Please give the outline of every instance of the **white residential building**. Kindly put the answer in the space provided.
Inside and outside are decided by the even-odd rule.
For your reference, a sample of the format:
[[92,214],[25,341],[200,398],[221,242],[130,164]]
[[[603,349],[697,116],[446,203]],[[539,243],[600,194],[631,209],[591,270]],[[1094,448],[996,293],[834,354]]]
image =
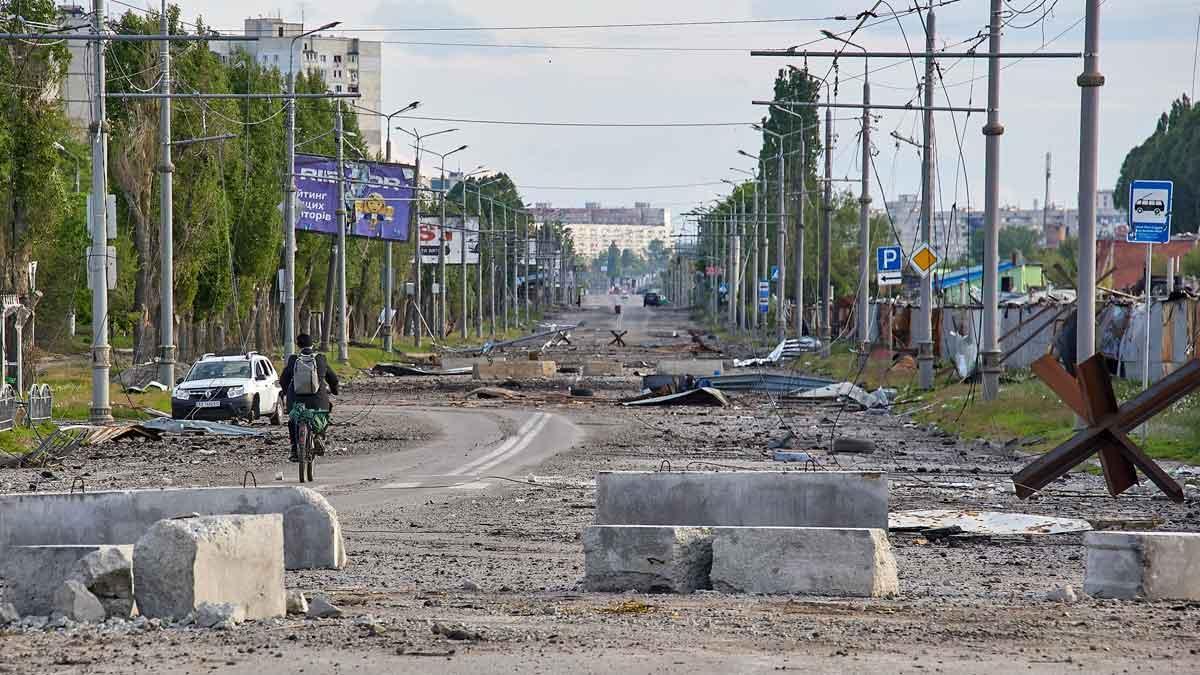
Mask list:
[[647,202],[636,202],[634,207],[605,208],[595,202],[589,202],[582,208],[552,208],[549,203],[538,203],[532,211],[537,223],[547,223],[561,222],[572,234],[577,255],[592,258],[607,250],[613,242],[622,250],[627,248],[640,255],[645,255],[650,241],[658,239],[669,249],[671,245],[671,215],[669,209],[652,207]]
[[[259,37],[255,42],[209,42],[210,49],[225,59],[237,50],[245,50],[265,67],[278,68],[286,79],[292,67],[298,72],[318,70],[324,78],[331,93],[360,93],[362,97],[353,101],[364,107],[376,111],[381,110],[381,43],[356,38],[327,36],[316,34],[293,40],[305,31],[304,24],[271,17],[247,18],[244,22],[244,35]],[[359,111],[358,120],[365,141],[372,154],[382,150],[382,117]],[[295,44],[295,51],[289,55],[291,44]]]

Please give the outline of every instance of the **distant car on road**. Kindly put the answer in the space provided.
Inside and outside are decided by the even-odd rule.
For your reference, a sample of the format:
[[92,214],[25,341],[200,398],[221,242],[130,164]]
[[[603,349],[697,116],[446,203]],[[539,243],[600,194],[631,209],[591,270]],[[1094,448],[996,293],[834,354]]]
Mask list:
[[643,295],[643,307],[661,306],[663,299],[657,292],[648,292]]
[[272,425],[281,425],[284,417],[284,403],[278,375],[269,359],[254,352],[224,357],[206,354],[196,362],[176,388],[171,400],[172,418],[179,419],[226,420],[239,419],[250,421],[264,415],[268,416]]

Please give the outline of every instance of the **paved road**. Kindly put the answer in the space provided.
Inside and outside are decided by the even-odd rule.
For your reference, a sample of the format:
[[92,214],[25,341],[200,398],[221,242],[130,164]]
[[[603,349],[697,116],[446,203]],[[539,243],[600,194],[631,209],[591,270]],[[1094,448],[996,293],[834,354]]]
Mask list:
[[[430,441],[392,453],[385,452],[318,463],[315,468],[316,480],[311,486],[329,498],[335,509],[354,509],[391,503],[411,504],[420,503],[439,493],[444,496],[461,495],[495,486],[504,481],[487,476],[523,476],[528,469],[556,453],[569,449],[582,438],[582,430],[560,415],[533,410],[507,409],[463,409],[377,405],[369,408],[343,407],[346,416],[362,411],[378,421],[401,416],[419,416],[440,429]],[[288,482],[295,482],[295,464],[279,467]],[[332,442],[337,443],[335,430]]]

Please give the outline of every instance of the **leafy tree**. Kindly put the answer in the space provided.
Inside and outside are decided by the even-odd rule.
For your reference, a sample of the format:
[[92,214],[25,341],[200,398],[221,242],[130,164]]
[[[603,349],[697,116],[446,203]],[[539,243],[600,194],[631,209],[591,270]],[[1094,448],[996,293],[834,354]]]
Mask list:
[[1114,194],[1114,203],[1119,207],[1128,208],[1129,185],[1133,179],[1173,180],[1174,184],[1172,228],[1177,232],[1195,232],[1200,224],[1200,107],[1195,106],[1186,94],[1172,103],[1170,111],[1161,114],[1154,132],[1143,143],[1129,151],[1123,163]]
[[[1036,258],[1041,252],[1038,243],[1039,236],[1037,231],[1028,228],[1016,227],[1005,227],[999,231],[998,255],[1002,261],[1010,259],[1014,252],[1020,251],[1023,257],[1030,259]],[[984,239],[985,231],[981,228],[971,231],[971,260],[982,260],[984,251]]]
[[620,250],[614,241],[610,245],[607,255],[607,273],[610,283],[621,277],[621,264],[622,258]]
[[1200,247],[1196,247],[1181,258],[1180,270],[1181,274],[1187,276],[1200,278]]
[[658,239],[654,239],[649,242],[647,246],[647,253],[646,257],[651,271],[658,271],[666,268],[671,256],[670,252],[663,241]]

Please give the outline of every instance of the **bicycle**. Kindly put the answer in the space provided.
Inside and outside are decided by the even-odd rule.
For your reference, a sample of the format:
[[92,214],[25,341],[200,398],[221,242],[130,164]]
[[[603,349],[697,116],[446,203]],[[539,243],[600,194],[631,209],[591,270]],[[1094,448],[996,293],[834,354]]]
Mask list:
[[323,453],[318,437],[329,427],[329,415],[328,411],[307,408],[303,403],[295,403],[289,413],[290,420],[296,424],[297,451],[299,483],[313,482],[313,466],[316,455]]

